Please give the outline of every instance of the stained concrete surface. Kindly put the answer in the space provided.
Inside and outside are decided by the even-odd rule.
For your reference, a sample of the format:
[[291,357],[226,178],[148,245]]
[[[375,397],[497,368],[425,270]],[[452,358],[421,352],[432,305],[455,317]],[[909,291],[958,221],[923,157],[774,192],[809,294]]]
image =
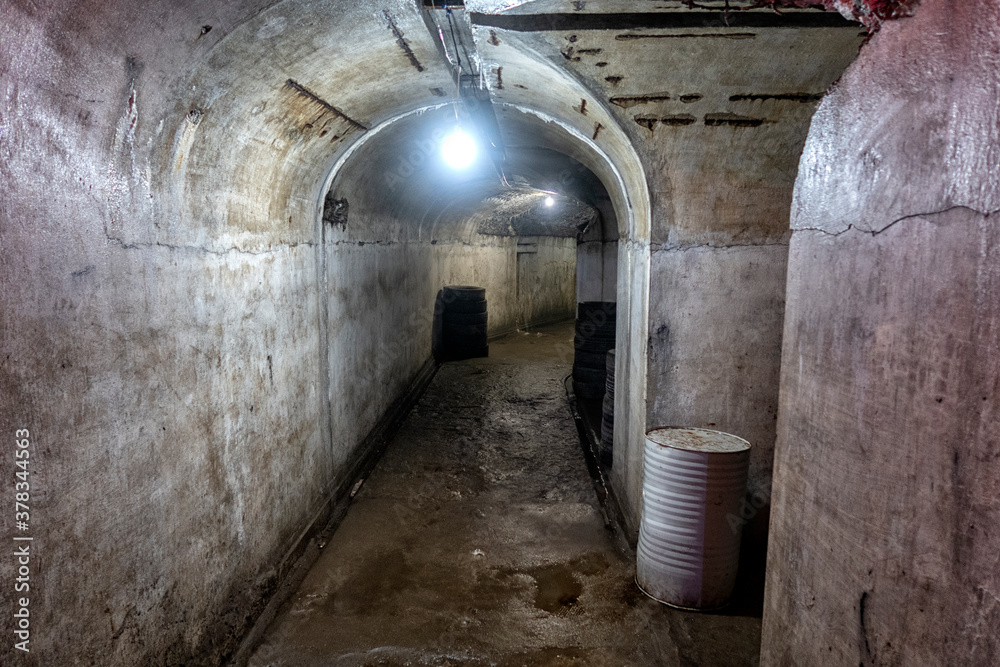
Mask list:
[[614,543],[602,517],[564,389],[572,355],[572,322],[527,333],[515,333],[491,344],[491,357],[444,364],[380,462],[358,491],[352,507],[295,595],[287,602],[249,662],[254,665],[757,665],[760,619],[737,606],[726,616],[675,611],[644,597],[634,585],[634,556]]
[[1000,149],[1000,4],[990,0],[956,3],[945,0],[923,0],[911,18],[884,25],[822,104],[813,121],[795,189],[774,476],[775,490],[769,549],[762,659],[764,665],[1000,665],[1000,414],[1000,226],[1000,184],[995,170]]

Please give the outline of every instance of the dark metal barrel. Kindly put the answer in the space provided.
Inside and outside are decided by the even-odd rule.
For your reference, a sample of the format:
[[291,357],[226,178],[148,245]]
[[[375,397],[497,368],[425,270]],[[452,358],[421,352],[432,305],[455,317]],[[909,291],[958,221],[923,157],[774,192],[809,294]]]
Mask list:
[[616,302],[580,302],[578,306],[574,340],[575,352],[573,370],[573,388],[577,397],[585,399],[600,399],[604,396],[606,388],[606,353],[615,346],[616,320]]
[[601,434],[599,450],[599,457],[601,464],[607,468],[611,468],[613,464],[614,405],[615,397],[615,376],[616,354],[615,349],[610,349],[606,357],[606,389],[603,404]]
[[637,583],[647,595],[667,604],[686,609],[712,609],[724,606],[731,596],[738,568],[742,524],[738,518],[746,489],[751,443],[734,435],[701,428],[665,427],[647,431],[644,454],[643,503],[637,552]]
[[488,356],[487,327],[488,320],[487,303],[484,287],[452,285],[444,287],[442,291],[442,360],[457,360]]

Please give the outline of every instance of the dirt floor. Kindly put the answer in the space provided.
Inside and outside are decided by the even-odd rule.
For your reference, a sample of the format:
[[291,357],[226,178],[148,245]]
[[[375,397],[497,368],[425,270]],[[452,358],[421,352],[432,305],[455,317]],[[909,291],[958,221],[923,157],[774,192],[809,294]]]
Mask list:
[[250,665],[465,665],[532,666],[757,665],[760,614],[739,604],[725,614],[703,614],[673,610],[643,596],[634,585],[634,556],[605,526],[564,387],[572,363],[572,322],[505,337],[491,344],[490,357],[444,364],[369,478],[364,481],[347,514],[295,595],[286,603],[250,660]]

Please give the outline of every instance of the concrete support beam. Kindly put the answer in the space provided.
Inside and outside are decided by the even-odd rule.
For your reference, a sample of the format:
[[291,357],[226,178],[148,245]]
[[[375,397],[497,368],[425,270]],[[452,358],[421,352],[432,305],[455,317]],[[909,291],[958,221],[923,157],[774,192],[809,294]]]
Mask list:
[[762,651],[763,665],[986,665],[1000,662],[1000,464],[1000,271],[996,259],[1000,246],[1000,190],[995,169],[1000,151],[1000,9],[995,2],[924,0],[912,18],[886,24],[823,103],[813,122],[796,185],[791,247]]

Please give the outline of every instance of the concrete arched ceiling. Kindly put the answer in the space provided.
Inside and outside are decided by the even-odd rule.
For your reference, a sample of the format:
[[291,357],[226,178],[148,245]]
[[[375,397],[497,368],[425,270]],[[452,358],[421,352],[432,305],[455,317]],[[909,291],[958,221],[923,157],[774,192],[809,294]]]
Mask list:
[[[107,192],[86,204],[107,220],[107,234],[120,243],[254,248],[309,239],[330,164],[373,126],[412,111],[452,100],[453,79],[416,2],[401,0],[349,3],[325,0],[213,4],[209,10],[194,2],[155,4],[122,0],[40,9],[29,3],[11,3],[5,11],[5,41],[11,44],[9,69],[22,74],[6,95],[20,100],[23,111],[7,122],[51,126],[50,139],[80,183]],[[473,23],[473,31],[505,139],[513,145],[549,147],[585,164],[608,187],[622,230],[631,225],[639,237],[649,237],[645,176],[635,153],[645,130],[630,121],[642,107],[624,112],[609,102],[611,85],[584,69],[613,61],[612,46],[633,48],[631,42],[590,45],[554,42],[548,36],[493,29]],[[612,13],[628,9],[616,2],[483,2],[469,2],[469,12],[543,13],[547,12]],[[832,63],[799,88],[815,95],[843,65],[819,48],[816,60]],[[664,2],[635,8],[644,12],[688,10],[685,2]],[[80,158],[86,145],[111,155],[107,164]],[[31,150],[4,168],[31,173]],[[662,178],[653,188],[669,199],[671,181]],[[113,135],[91,133],[93,127],[115,127]],[[774,65],[765,48],[757,63]],[[674,117],[652,114],[650,124]],[[153,217],[162,221],[153,228],[145,222]],[[58,111],[36,117],[41,108]],[[827,51],[843,50],[839,42]]]
[[[315,235],[313,226],[331,165],[351,146],[381,123],[450,101],[453,80],[416,3],[398,0],[382,3],[288,0],[240,14],[207,17],[188,7],[168,16],[157,16],[153,26],[168,22],[174,42],[148,39],[141,26],[156,10],[140,3],[117,5],[135,36],[123,49],[117,100],[109,100],[116,130],[112,143],[111,191],[128,191],[130,199],[121,208],[137,206],[167,221],[152,229],[140,222],[144,216],[124,215],[110,225],[109,233],[122,244],[161,244],[248,249],[301,242]],[[619,213],[628,209],[619,168],[603,155],[602,141],[586,143],[563,118],[567,107],[558,97],[576,98],[579,86],[551,68],[554,85],[549,96],[532,100],[533,121],[503,123],[504,133],[515,145],[548,147],[579,160],[609,185]],[[623,136],[610,133],[610,160],[637,163]],[[433,121],[436,113],[414,114],[414,120]],[[631,186],[640,191],[642,183],[637,179]]]
[[[560,152],[543,148],[508,147],[502,175],[481,149],[473,165],[461,170],[447,166],[441,156],[442,140],[465,120],[452,103],[407,115],[368,132],[334,164],[327,207],[338,201],[347,203],[349,214],[343,238],[355,241],[376,242],[390,239],[436,241],[454,238],[467,240],[474,234],[575,236],[597,218],[594,206],[609,197],[601,182],[583,165]],[[552,207],[543,204],[546,196],[554,197]]]
[[[451,100],[452,77],[414,1],[342,3],[329,0],[218,4],[208,11],[194,3],[172,3],[166,6],[123,0],[118,3],[36,9],[30,4],[13,4],[5,13],[10,70],[21,74],[6,92],[22,110],[7,123],[52,127],[51,139],[56,151],[67,155],[67,169],[94,195],[90,205],[113,241],[127,245],[160,245],[250,249],[301,242],[314,236],[313,222],[329,168],[345,149],[381,122]],[[621,212],[627,207],[616,167],[600,154],[606,151],[616,162],[628,157],[627,143],[609,150],[601,138],[590,147],[564,128],[565,105],[554,94],[529,101],[535,117],[503,123],[504,133],[514,145],[549,147],[580,161],[608,184]],[[31,174],[31,150],[26,150],[4,168]],[[551,71],[568,100],[578,95],[574,82]],[[111,136],[90,131],[102,127],[115,127]],[[110,155],[107,161],[88,159],[93,153]],[[16,127],[8,125],[7,133],[17,137]]]
[[[782,242],[787,236],[787,213],[797,161],[812,112],[822,95],[852,59],[866,32],[836,13],[793,8],[779,14],[763,8],[725,13],[725,2],[666,2],[633,4],[601,0],[582,3],[553,0],[511,4],[510,10],[495,15],[496,2],[481,0],[467,4],[478,49],[497,105],[520,108],[536,105],[557,113],[579,133],[601,146],[631,179],[642,179],[642,185],[629,185],[629,192],[647,188],[653,203],[652,241],[674,246]],[[773,191],[764,201],[737,195],[762,188]],[[719,170],[725,174],[725,197],[716,179],[704,177]],[[627,167],[634,153],[641,156],[644,171]]]

